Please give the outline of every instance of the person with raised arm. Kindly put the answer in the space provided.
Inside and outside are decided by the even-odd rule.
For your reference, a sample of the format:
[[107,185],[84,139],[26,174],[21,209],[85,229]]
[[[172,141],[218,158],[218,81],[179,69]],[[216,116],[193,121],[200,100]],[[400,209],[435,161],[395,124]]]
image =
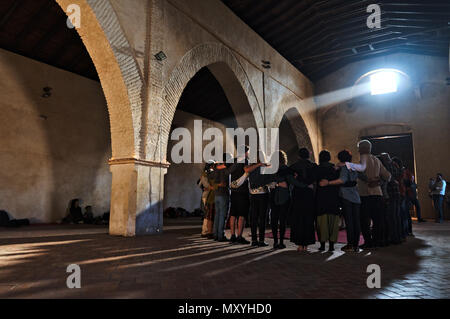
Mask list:
[[[367,140],[363,140],[358,143],[358,149],[361,156],[361,164],[346,163],[347,169],[360,171],[364,168],[363,173],[359,175],[358,184],[358,189],[361,199],[361,228],[365,243],[360,247],[364,249],[369,249],[385,245],[384,240],[383,195],[381,187],[381,180],[390,181],[391,177],[391,173],[386,169],[378,158],[371,154],[372,150],[372,143]],[[371,231],[371,219],[373,223],[373,228]]]

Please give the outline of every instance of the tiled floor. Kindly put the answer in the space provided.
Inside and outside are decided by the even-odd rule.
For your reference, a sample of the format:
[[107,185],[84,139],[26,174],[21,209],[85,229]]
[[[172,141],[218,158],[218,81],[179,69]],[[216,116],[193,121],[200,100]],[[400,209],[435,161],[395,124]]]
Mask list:
[[[298,254],[293,245],[282,251],[274,251],[269,248],[252,248],[248,246],[233,246],[199,238],[199,220],[184,220],[170,223],[162,236],[123,238],[108,236],[105,228],[81,226],[28,227],[16,230],[0,230],[0,298],[327,298],[450,298],[450,223],[439,225],[431,222],[415,226],[416,237],[401,245],[358,254],[350,253],[344,254],[339,249],[334,253],[319,253],[316,246],[307,254]],[[71,264],[80,264],[82,289],[71,289],[66,288],[67,266]],[[367,289],[366,280],[369,275],[366,271],[369,264],[381,265],[382,289]]]

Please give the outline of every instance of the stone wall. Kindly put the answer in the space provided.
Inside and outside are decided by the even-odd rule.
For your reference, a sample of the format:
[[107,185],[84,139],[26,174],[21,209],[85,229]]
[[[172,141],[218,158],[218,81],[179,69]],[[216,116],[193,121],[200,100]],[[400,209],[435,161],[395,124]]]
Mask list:
[[[28,218],[35,222],[45,223],[54,222],[65,216],[69,201],[74,198],[81,198],[83,206],[92,204],[95,213],[99,215],[109,210],[111,183],[108,161],[111,155],[110,130],[106,102],[99,83],[59,69],[4,51],[0,49],[0,68],[2,75],[0,79],[0,200],[0,209],[8,210],[14,218]],[[45,86],[53,87],[52,96],[47,99],[41,97]]]
[[424,216],[430,218],[434,217],[427,189],[429,178],[435,176],[437,172],[442,172],[448,180],[450,176],[450,167],[448,163],[450,156],[450,87],[445,85],[445,79],[448,75],[449,68],[448,59],[435,57],[406,54],[394,54],[382,58],[372,59],[351,64],[332,74],[317,83],[318,94],[322,94],[352,87],[357,79],[368,71],[382,67],[392,67],[404,72],[409,76],[410,86],[397,93],[379,97],[365,96],[340,103],[331,107],[324,106],[321,110],[321,123],[323,138],[323,147],[335,154],[346,147],[357,154],[356,144],[361,136],[385,135],[404,133],[412,133],[415,154],[416,174],[419,192],[419,198],[423,206]]

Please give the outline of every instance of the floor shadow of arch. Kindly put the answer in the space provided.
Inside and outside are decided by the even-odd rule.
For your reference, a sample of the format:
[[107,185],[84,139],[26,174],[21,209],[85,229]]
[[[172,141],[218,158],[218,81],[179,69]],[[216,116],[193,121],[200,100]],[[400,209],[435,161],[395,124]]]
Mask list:
[[[55,236],[40,237],[0,238],[0,297],[8,298],[212,298],[375,298],[381,295],[392,298],[416,297],[450,297],[447,289],[450,277],[446,266],[450,257],[450,249],[447,243],[450,231],[446,230],[436,235],[436,230],[419,230],[417,238],[411,238],[403,245],[388,247],[367,253],[338,255],[334,258],[328,253],[298,254],[292,244],[287,250],[278,251],[268,248],[253,248],[249,246],[236,246],[200,238],[199,228],[193,228],[189,221],[179,222],[181,227],[166,230],[162,236],[147,236],[131,238],[112,237],[104,233]],[[66,287],[66,266],[74,263],[79,264],[82,272],[82,290],[71,290]],[[370,263],[380,265],[382,272],[382,288],[375,290],[367,288],[367,267]]]

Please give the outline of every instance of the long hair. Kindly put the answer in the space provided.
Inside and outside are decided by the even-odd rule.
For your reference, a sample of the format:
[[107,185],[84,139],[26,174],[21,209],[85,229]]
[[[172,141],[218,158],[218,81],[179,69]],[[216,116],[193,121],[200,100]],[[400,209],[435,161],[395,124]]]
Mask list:
[[75,203],[78,202],[79,204],[79,199],[73,199],[70,204],[70,208],[73,209],[71,208],[75,208]]

